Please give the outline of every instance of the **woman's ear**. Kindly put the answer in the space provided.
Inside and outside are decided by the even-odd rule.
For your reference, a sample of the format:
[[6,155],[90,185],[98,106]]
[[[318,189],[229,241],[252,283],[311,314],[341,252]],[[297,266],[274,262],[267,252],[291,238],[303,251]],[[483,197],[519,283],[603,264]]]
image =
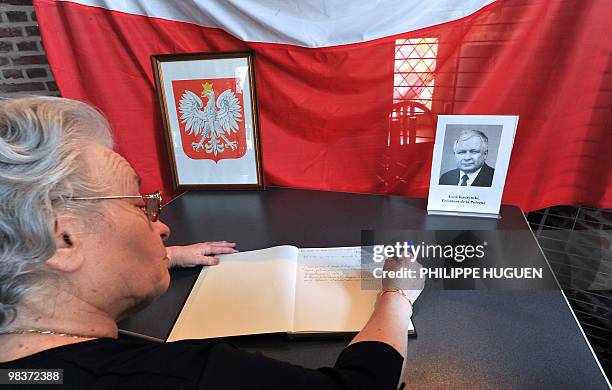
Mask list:
[[64,249],[73,247],[73,243],[70,234],[67,232],[59,232],[61,233],[56,232],[56,247],[59,249]]
[[46,261],[47,265],[55,270],[67,273],[73,272],[77,270],[82,266],[83,260],[80,243],[78,238],[75,233],[78,231],[77,219],[64,216],[57,216],[54,226],[54,232],[56,247],[56,252],[50,259]]

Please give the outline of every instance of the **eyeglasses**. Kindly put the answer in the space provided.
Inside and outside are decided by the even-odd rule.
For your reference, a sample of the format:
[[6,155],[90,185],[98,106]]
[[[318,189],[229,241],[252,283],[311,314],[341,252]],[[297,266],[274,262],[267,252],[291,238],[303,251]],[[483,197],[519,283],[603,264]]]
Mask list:
[[69,198],[72,200],[95,200],[118,199],[142,199],[146,203],[142,206],[139,206],[147,216],[151,222],[156,222],[159,218],[162,208],[162,194],[158,191],[152,194],[128,196],[111,196],[89,197],[79,197]]

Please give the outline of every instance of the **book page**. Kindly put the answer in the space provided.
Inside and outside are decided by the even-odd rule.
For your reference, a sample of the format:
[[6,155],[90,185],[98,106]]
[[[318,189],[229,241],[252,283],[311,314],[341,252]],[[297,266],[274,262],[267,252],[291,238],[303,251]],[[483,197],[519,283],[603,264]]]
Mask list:
[[371,315],[377,296],[378,290],[363,290],[361,280],[361,247],[340,247],[338,248],[309,248],[299,249],[296,283],[296,300],[294,318],[294,332],[344,332],[361,330]]
[[295,297],[295,283],[298,249],[291,246],[280,246],[265,249],[218,256],[221,261],[219,265],[203,268],[167,341],[195,338],[206,338],[289,331],[292,327]]

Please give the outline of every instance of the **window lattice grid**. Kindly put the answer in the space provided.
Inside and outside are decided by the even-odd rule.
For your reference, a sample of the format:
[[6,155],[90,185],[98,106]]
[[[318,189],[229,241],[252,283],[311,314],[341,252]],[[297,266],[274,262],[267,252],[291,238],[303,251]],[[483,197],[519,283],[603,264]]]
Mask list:
[[434,74],[436,66],[437,53],[438,49],[438,38],[414,38],[412,39],[396,39],[395,52],[394,83],[394,91],[393,95],[394,103],[410,100],[424,104],[427,108],[431,109],[435,80]]

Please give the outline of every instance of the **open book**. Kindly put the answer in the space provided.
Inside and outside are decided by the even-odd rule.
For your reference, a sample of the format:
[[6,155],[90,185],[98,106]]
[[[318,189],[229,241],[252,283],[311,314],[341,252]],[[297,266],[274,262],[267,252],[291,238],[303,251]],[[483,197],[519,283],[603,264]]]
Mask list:
[[[362,288],[361,254],[360,247],[320,248],[299,249],[292,246],[280,246],[270,248],[221,256],[221,263],[216,266],[203,268],[169,336],[168,341],[195,338],[208,338],[280,332],[293,333],[305,333],[356,332],[362,329],[372,313],[378,292],[377,288],[367,289]],[[411,321],[409,334],[414,334],[414,328]]]

